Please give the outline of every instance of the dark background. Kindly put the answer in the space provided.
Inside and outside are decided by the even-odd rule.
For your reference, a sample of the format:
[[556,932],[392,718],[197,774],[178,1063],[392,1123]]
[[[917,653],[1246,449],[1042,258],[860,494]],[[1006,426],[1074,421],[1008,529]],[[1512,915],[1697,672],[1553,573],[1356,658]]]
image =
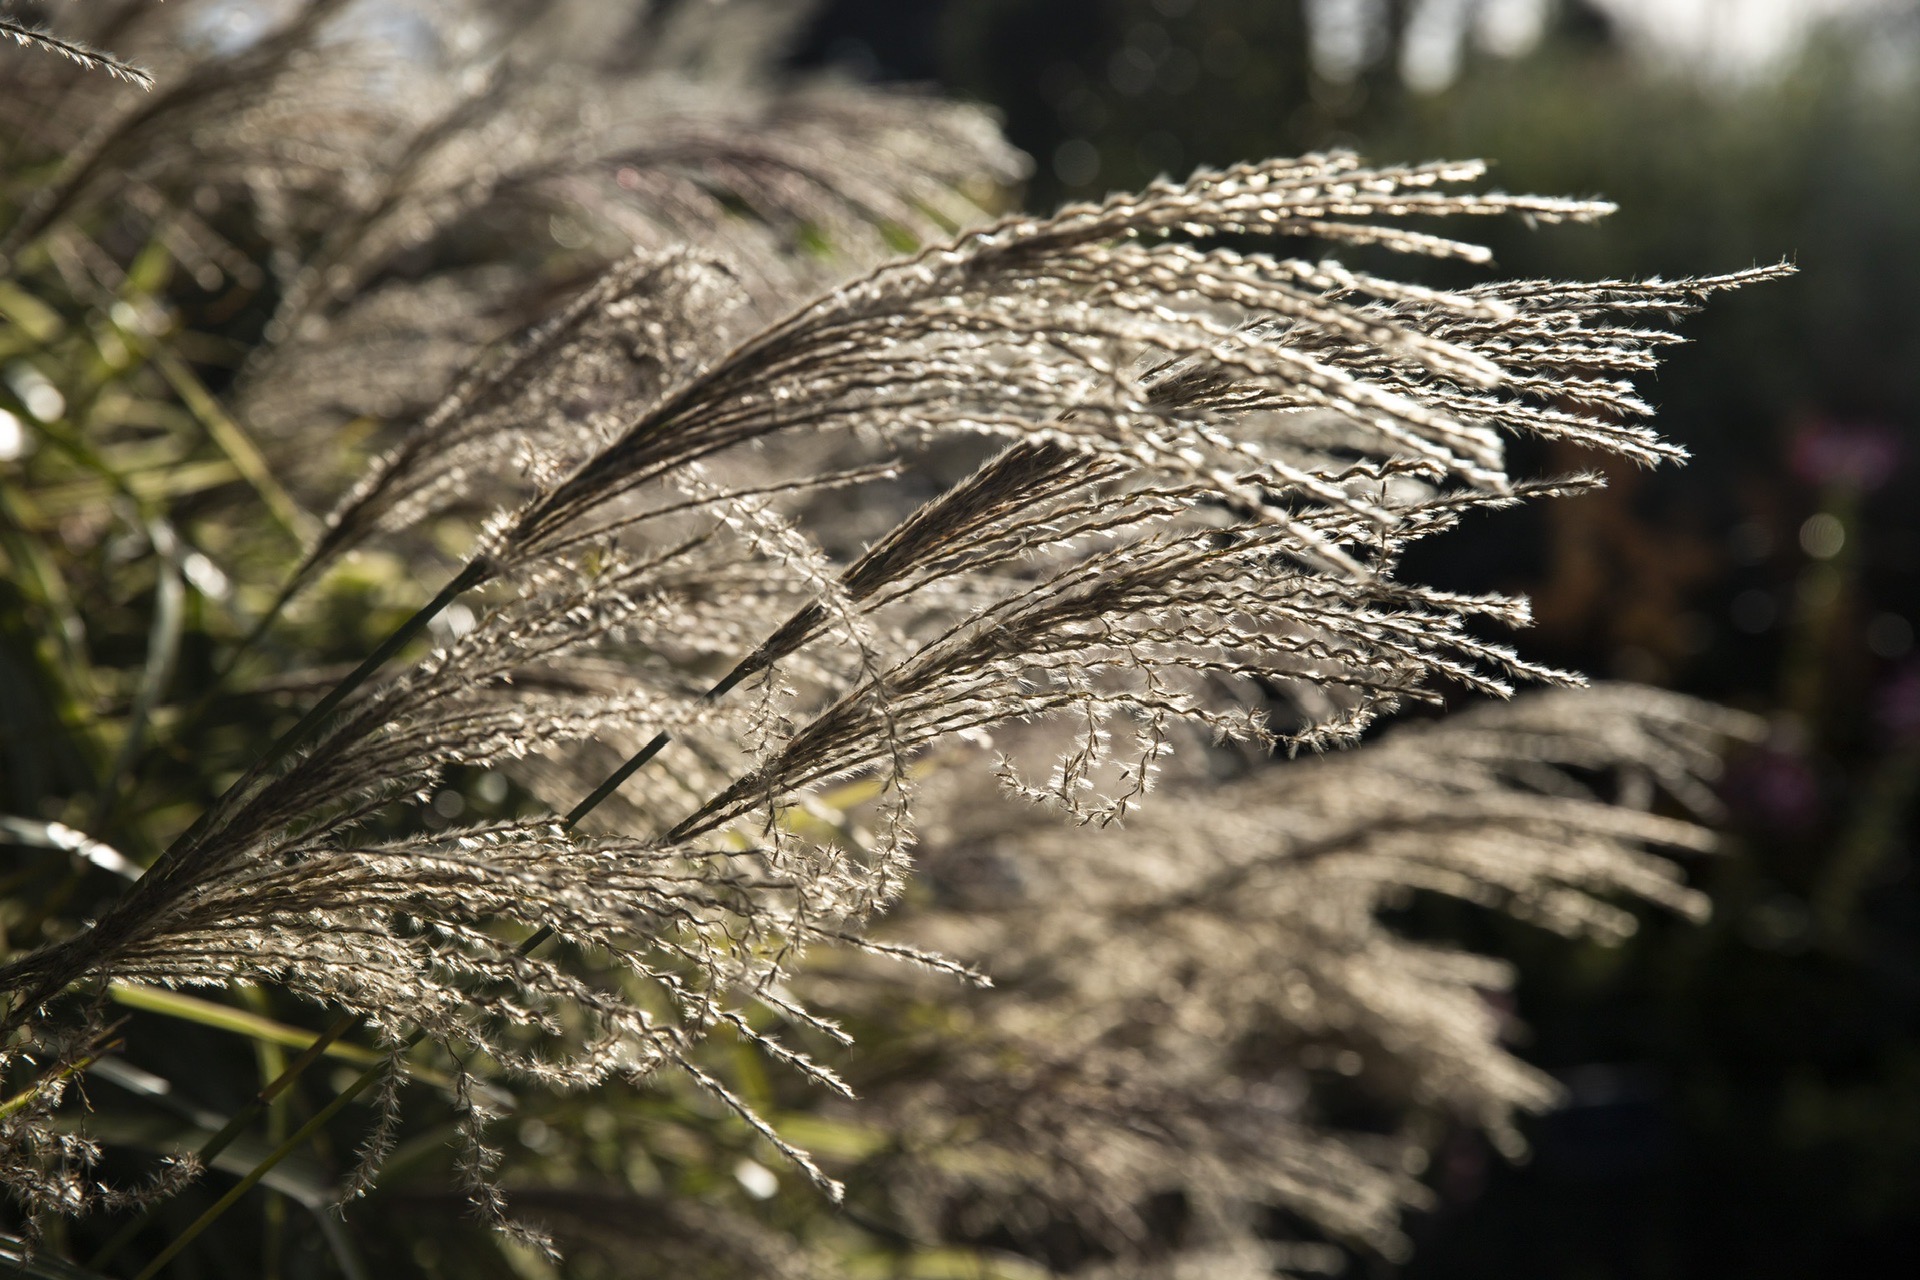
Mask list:
[[[1820,31],[1777,69],[1738,76],[1652,64],[1596,8],[1560,3],[1538,48],[1504,59],[1468,48],[1457,80],[1441,92],[1413,93],[1396,68],[1412,4],[1386,3],[1371,62],[1346,78],[1315,69],[1298,0],[843,0],[825,7],[796,57],[869,80],[925,82],[999,107],[1011,137],[1037,160],[1024,200],[1035,210],[1205,165],[1341,145],[1382,161],[1484,156],[1505,189],[1609,197],[1622,211],[1599,228],[1478,227],[1508,274],[1589,277],[1712,273],[1788,258],[1801,274],[1723,301],[1683,325],[1690,340],[1646,387],[1664,430],[1696,455],[1685,470],[1613,470],[1606,493],[1485,520],[1430,551],[1412,570],[1449,587],[1527,591],[1539,622],[1520,642],[1530,657],[1700,694],[1764,714],[1771,737],[1733,759],[1724,782],[1729,848],[1691,869],[1717,908],[1704,928],[1652,916],[1626,947],[1573,944],[1512,923],[1422,903],[1406,926],[1445,932],[1518,961],[1520,1049],[1566,1082],[1570,1105],[1532,1125],[1533,1159],[1512,1167],[1463,1130],[1432,1170],[1440,1207],[1416,1223],[1411,1278],[1920,1275],[1920,893],[1912,867],[1920,773],[1920,464],[1920,21],[1911,7],[1891,6],[1872,22]],[[1591,460],[1521,447],[1534,470],[1571,471]]]

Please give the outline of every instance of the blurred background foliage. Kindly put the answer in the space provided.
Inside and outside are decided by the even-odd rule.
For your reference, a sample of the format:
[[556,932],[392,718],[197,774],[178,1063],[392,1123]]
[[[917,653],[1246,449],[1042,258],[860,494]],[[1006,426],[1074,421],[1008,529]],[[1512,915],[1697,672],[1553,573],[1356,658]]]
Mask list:
[[[1442,1204],[1416,1227],[1412,1278],[1883,1275],[1920,1259],[1920,883],[1912,867],[1920,813],[1920,308],[1920,13],[1915,6],[1519,4],[1361,3],[1238,0],[959,0],[920,6],[840,0],[813,30],[806,56],[873,78],[931,79],[1003,109],[1011,138],[1040,161],[1027,198],[1035,208],[1247,156],[1347,146],[1384,161],[1483,155],[1505,188],[1605,195],[1621,210],[1598,228],[1491,229],[1500,268],[1520,275],[1589,277],[1727,270],[1788,256],[1801,272],[1782,287],[1748,292],[1702,317],[1649,389],[1665,431],[1695,454],[1683,471],[1613,470],[1606,492],[1487,520],[1453,537],[1419,572],[1449,586],[1527,591],[1539,614],[1522,652],[1591,672],[1663,684],[1766,714],[1772,738],[1737,761],[1726,785],[1735,838],[1728,853],[1699,872],[1717,907],[1705,929],[1654,917],[1624,949],[1566,945],[1520,925],[1421,903],[1413,921],[1521,961],[1517,1018],[1529,1056],[1562,1076],[1573,1102],[1534,1126],[1535,1158],[1514,1168],[1463,1133],[1434,1174]],[[1831,7],[1837,15],[1758,57],[1720,57],[1756,24]],[[1709,43],[1698,49],[1648,47],[1662,14],[1676,28],[1696,16]]]

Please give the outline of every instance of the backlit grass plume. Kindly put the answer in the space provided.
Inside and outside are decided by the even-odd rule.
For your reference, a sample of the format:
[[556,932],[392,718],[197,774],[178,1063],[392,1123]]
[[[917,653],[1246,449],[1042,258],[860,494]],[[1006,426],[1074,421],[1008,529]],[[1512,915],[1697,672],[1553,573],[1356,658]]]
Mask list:
[[[992,970],[996,989],[962,996],[966,1033],[921,1032],[913,1048],[940,1056],[938,1068],[865,1080],[850,1114],[881,1113],[901,1141],[863,1173],[899,1218],[929,1233],[957,1218],[972,1236],[1008,1235],[1065,1271],[1076,1257],[1114,1256],[1143,1266],[1165,1239],[1151,1220],[1177,1202],[1185,1224],[1155,1274],[1177,1262],[1206,1274],[1264,1276],[1286,1267],[1290,1247],[1262,1224],[1276,1205],[1335,1239],[1360,1239],[1388,1258],[1405,1253],[1399,1213],[1430,1199],[1418,1175],[1450,1125],[1480,1127],[1510,1156],[1525,1151],[1514,1118],[1556,1102],[1559,1083],[1513,1056],[1498,1001],[1513,979],[1505,964],[1400,935],[1381,918],[1420,890],[1508,912],[1565,935],[1615,939],[1636,926],[1623,899],[1698,918],[1706,908],[1671,857],[1711,848],[1709,831],[1643,807],[1661,800],[1717,813],[1709,790],[1724,742],[1760,731],[1749,719],[1655,690],[1610,686],[1535,694],[1386,733],[1362,749],[1228,779],[1176,778],[1126,826],[1095,834],[1040,828],[979,807],[957,778],[929,786],[926,881],[886,928]],[[819,998],[852,1012],[903,999],[885,972],[858,967],[818,980]],[[930,988],[916,994],[934,1008],[953,1004],[955,994]]]
[[123,62],[110,54],[80,42],[28,24],[6,15],[0,15],[0,35],[8,38],[21,47],[61,57],[80,67],[143,89],[152,88],[152,77],[139,67]]

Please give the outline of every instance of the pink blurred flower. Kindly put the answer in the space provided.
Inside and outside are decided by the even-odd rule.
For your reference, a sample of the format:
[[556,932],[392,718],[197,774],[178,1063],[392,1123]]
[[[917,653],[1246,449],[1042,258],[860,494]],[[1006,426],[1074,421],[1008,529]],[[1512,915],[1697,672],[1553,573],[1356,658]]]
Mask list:
[[1797,751],[1769,745],[1744,755],[1731,765],[1721,787],[1730,809],[1752,823],[1793,831],[1805,830],[1813,826],[1820,816],[1820,787],[1811,764]]
[[1879,725],[1897,747],[1920,742],[1920,662],[1909,662],[1875,692],[1874,716]]
[[1861,492],[1871,492],[1885,484],[1899,464],[1903,450],[1899,432],[1888,424],[1876,422],[1847,422],[1819,418],[1802,424],[1795,432],[1790,448],[1791,469],[1801,481],[1817,487],[1843,486]]

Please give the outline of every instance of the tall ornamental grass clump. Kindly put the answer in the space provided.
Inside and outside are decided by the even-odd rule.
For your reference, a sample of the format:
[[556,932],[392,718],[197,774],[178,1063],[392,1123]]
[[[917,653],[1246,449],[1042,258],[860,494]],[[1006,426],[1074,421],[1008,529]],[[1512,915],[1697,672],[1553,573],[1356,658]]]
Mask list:
[[[1646,689],[1542,693],[1365,740],[1380,716],[1453,690],[1506,698],[1517,684],[1578,685],[1490,637],[1525,620],[1524,600],[1439,591],[1398,573],[1405,548],[1482,511],[1581,492],[1593,478],[1513,475],[1506,442],[1534,436],[1655,464],[1679,458],[1630,384],[1671,340],[1664,321],[1775,268],[1704,279],[1420,287],[1339,263],[1337,254],[1485,260],[1453,227],[1479,217],[1585,222],[1605,204],[1487,192],[1477,163],[1373,167],[1345,153],[1234,165],[1036,217],[998,211],[1022,164],[979,111],[915,95],[789,80],[776,67],[789,5],[443,4],[390,11],[316,0],[283,7],[140,3],[69,12],[55,34],[7,16],[0,247],[8,838],[0,1172],[14,1209],[16,1266],[150,1276],[172,1263],[283,1274],[447,1273],[696,1274],[1007,1273],[1262,1275],[1325,1264],[1332,1242],[1397,1257],[1427,1149],[1462,1123],[1519,1152],[1515,1115],[1552,1105],[1553,1082],[1503,1049],[1496,963],[1396,935],[1381,913],[1417,890],[1453,895],[1602,938],[1631,930],[1620,896],[1699,913],[1672,853],[1704,849],[1717,750],[1744,720]],[[448,1187],[499,1234],[451,1225]]]

